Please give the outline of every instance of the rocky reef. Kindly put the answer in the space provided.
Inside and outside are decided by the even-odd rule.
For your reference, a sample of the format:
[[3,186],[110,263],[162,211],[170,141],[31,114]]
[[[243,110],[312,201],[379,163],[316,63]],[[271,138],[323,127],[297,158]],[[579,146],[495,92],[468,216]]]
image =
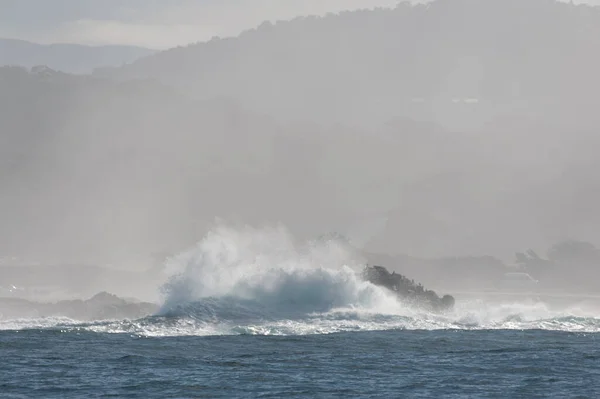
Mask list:
[[76,320],[85,321],[119,319],[135,319],[147,316],[157,311],[158,307],[156,304],[144,302],[137,302],[120,298],[110,293],[102,292],[89,299],[85,300],[65,300],[53,303],[40,303],[18,298],[0,298],[0,319],[25,318],[52,317],[67,317]]
[[410,304],[430,311],[439,312],[450,310],[453,308],[455,301],[454,297],[450,295],[445,295],[441,297],[434,291],[425,289],[422,285],[415,282],[402,275],[395,272],[390,273],[384,266],[366,266],[362,273],[362,277],[373,284],[384,287],[396,293],[399,299]]

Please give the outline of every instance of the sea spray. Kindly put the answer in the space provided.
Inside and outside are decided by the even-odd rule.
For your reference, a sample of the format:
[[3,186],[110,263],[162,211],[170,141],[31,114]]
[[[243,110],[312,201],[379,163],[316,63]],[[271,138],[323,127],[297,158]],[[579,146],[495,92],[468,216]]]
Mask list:
[[295,244],[286,230],[280,227],[258,229],[250,227],[238,228],[218,226],[193,248],[169,260],[166,267],[173,275],[163,288],[165,300],[160,314],[170,314],[195,307],[206,308],[206,303],[223,306],[226,301],[231,307],[235,303],[249,311],[262,307],[266,314],[274,312],[281,317],[298,317],[302,314],[313,312],[325,312],[338,307],[365,307],[390,306],[390,295],[383,290],[361,280],[356,272],[362,267],[363,261],[345,242],[332,238],[315,240],[300,246]]
[[329,236],[298,245],[282,227],[263,228],[219,226],[214,229],[194,247],[170,259],[165,265],[169,277],[163,287],[164,302],[158,314],[137,320],[80,323],[76,321],[53,319],[0,320],[0,330],[43,328],[71,332],[88,331],[102,333],[123,333],[144,336],[200,336],[242,334],[284,335],[326,334],[349,331],[404,330],[426,330],[537,329],[582,332],[600,332],[600,312],[590,302],[562,308],[552,307],[539,300],[508,300],[502,303],[494,303],[484,300],[457,300],[453,311],[443,314],[434,314],[402,304],[385,289],[364,281],[359,277],[364,261],[346,242]]

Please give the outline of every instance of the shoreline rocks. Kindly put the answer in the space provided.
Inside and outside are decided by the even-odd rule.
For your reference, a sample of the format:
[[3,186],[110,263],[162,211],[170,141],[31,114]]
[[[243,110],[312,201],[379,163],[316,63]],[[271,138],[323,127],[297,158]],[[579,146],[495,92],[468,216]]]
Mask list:
[[427,289],[420,284],[402,275],[395,272],[389,272],[385,267],[376,265],[370,266],[367,265],[362,273],[362,278],[375,285],[384,287],[394,292],[401,301],[406,302],[412,305],[436,312],[452,310],[454,306],[455,300],[453,296],[449,295],[444,295],[441,297],[434,291]]

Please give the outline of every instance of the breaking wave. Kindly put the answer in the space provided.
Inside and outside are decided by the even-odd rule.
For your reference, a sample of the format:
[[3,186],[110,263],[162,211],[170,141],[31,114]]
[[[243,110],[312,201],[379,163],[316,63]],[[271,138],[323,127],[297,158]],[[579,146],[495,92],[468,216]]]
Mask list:
[[81,323],[70,319],[16,320],[0,320],[0,329],[52,328],[67,331],[89,331],[103,333],[124,333],[144,336],[219,335],[253,334],[282,335],[326,334],[339,332],[409,329],[536,329],[587,332],[600,332],[600,320],[597,313],[574,308],[560,310],[552,309],[542,302],[492,304],[481,301],[457,301],[454,311],[443,314],[434,314],[400,303],[384,289],[363,281],[356,275],[364,263],[348,244],[337,239],[323,238],[298,246],[283,228],[262,229],[218,227],[195,247],[169,260],[165,266],[169,277],[162,289],[163,303],[156,314],[136,320],[121,320]]
[[380,309],[386,307],[397,307],[398,303],[383,289],[361,280],[357,274],[363,264],[349,246],[335,239],[320,239],[298,247],[284,230],[279,228],[258,230],[249,228],[239,230],[222,227],[207,236],[197,247],[170,260],[166,266],[172,276],[163,288],[165,299],[159,315],[168,316],[189,316],[199,320],[208,317],[221,320],[297,318],[316,312],[321,313],[344,307],[355,307],[363,309]]

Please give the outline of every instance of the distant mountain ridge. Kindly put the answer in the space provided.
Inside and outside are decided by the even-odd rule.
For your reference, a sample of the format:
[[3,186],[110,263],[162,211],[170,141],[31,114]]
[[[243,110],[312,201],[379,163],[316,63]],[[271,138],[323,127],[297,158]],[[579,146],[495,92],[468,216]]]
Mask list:
[[153,54],[155,50],[140,47],[115,45],[103,46],[90,46],[75,44],[55,44],[43,45],[21,40],[0,38],[0,65],[22,66],[28,68],[40,65],[45,65],[52,69],[64,72],[82,74],[90,74],[95,68],[111,66],[115,67],[132,62],[141,57]]
[[137,319],[151,315],[159,309],[157,304],[146,302],[134,302],[106,292],[101,292],[88,299],[64,300],[52,303],[37,302],[19,298],[6,298],[0,297],[0,318],[10,319],[28,317],[66,317],[81,321],[127,319]]
[[600,52],[600,8],[548,0],[437,0],[425,5],[399,3],[396,8],[354,11],[320,17],[302,17],[274,24],[267,22],[234,38],[218,39],[163,51],[119,68],[98,69],[95,74],[120,79],[154,78],[197,97],[226,96],[240,101],[258,111],[294,120],[305,119],[321,122],[343,123],[362,122],[366,125],[400,116],[462,127],[467,123],[480,124],[517,109],[544,115],[559,110],[594,113],[595,96],[593,88],[600,88]]
[[[0,67],[0,256],[18,254],[73,263],[93,259],[100,264],[131,255],[191,246],[217,217],[250,224],[282,223],[300,240],[332,230],[360,237],[369,251],[425,257],[480,255],[509,256],[526,241],[534,249],[568,238],[600,243],[600,178],[600,138],[596,96],[600,88],[600,9],[545,0],[439,0],[428,6],[399,5],[396,9],[349,12],[322,18],[305,18],[263,26],[234,38],[177,48],[143,58],[123,68],[97,70],[95,76],[76,76],[43,68]],[[481,128],[459,129],[437,122],[462,117],[467,120],[492,119]],[[342,121],[338,126],[320,122],[326,119]],[[366,127],[347,126],[359,119]],[[367,226],[376,214],[377,226]]]
[[[155,80],[122,82],[54,72],[5,67],[0,69],[0,178],[3,189],[0,198],[0,256],[17,254],[74,263],[110,254],[110,260],[132,253],[160,252],[192,245],[218,217],[250,224],[283,223],[299,239],[308,239],[324,231],[343,230],[375,213],[386,220],[365,236],[363,244],[371,251],[386,253],[409,253],[415,256],[433,256],[478,254],[511,254],[525,242],[535,249],[570,236],[599,243],[600,195],[598,178],[600,143],[596,128],[573,122],[567,127],[549,122],[554,114],[533,123],[514,122],[491,125],[476,133],[452,132],[436,126],[401,120],[368,130],[321,126],[309,123],[281,124],[269,117],[251,112],[234,102],[192,100]],[[545,236],[540,236],[540,222],[549,229]]]

